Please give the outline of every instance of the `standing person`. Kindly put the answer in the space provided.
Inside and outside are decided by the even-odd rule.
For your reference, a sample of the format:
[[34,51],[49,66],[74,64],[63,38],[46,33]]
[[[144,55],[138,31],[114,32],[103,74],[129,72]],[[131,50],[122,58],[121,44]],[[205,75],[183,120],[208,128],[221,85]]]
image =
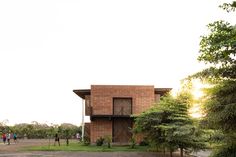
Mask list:
[[9,131],[6,136],[8,144],[9,145],[10,145],[10,141],[11,135]]
[[81,138],[79,133],[77,133],[76,136],[76,137],[79,142]]
[[3,133],[2,136],[3,142],[5,145],[6,141],[6,133]]
[[17,143],[17,134],[15,132],[13,135],[14,142]]
[[54,145],[55,147],[55,143],[58,142],[59,147],[60,145],[60,140],[58,134],[56,132],[55,137]]

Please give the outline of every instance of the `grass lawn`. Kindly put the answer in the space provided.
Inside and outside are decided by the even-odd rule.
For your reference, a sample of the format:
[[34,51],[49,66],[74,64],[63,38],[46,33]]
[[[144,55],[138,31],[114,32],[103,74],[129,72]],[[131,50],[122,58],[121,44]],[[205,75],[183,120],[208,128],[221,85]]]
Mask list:
[[78,151],[95,152],[143,152],[147,151],[148,146],[135,146],[135,148],[133,149],[130,148],[130,146],[113,146],[110,148],[108,148],[105,144],[104,146],[100,146],[90,145],[86,146],[82,144],[78,143],[71,143],[69,144],[71,145],[67,146],[64,144],[63,144],[60,146],[55,146],[51,145],[50,148],[48,145],[40,146],[36,146],[26,147],[22,150],[35,151]]

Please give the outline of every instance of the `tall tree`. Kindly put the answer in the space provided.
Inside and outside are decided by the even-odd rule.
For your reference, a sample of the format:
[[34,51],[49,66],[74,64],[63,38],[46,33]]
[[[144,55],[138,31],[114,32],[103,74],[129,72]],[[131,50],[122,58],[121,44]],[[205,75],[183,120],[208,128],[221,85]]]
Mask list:
[[[206,115],[205,117],[207,121],[210,128],[221,130],[225,136],[224,141],[222,147],[223,149],[215,153],[215,156],[228,157],[232,156],[236,156],[236,90],[236,26],[229,23],[230,22],[220,21],[216,21],[208,25],[210,33],[207,35],[201,37],[200,48],[200,52],[198,60],[206,63],[210,67],[192,76],[193,77],[201,78],[211,84],[212,86],[205,90],[206,94],[205,98],[204,107]],[[219,6],[228,12],[234,13],[236,6],[236,0],[231,3],[225,3]]]
[[172,152],[179,147],[181,157],[184,155],[184,150],[196,149],[203,148],[204,144],[201,141],[199,128],[198,130],[193,121],[189,115],[188,110],[191,105],[190,101],[189,93],[183,93],[179,94],[176,99],[170,95],[163,97],[162,98],[158,105],[148,111],[143,113],[138,117],[136,119],[136,126],[138,130],[146,134],[149,139],[153,143],[157,146],[167,147],[170,152],[170,156],[172,156]]

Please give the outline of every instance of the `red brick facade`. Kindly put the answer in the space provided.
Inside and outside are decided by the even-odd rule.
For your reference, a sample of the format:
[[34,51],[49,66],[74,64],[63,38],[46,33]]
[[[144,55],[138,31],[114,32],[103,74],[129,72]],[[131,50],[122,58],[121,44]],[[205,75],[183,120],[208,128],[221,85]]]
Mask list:
[[[118,116],[113,114],[113,105],[114,99],[119,98],[128,98],[132,99],[132,103],[131,110],[133,115],[137,115],[148,109],[153,105],[155,101],[159,101],[159,97],[171,89],[161,89],[160,93],[152,86],[139,86],[117,85],[92,85],[90,90],[75,90],[74,92],[82,98],[85,99],[85,110],[86,115],[91,115],[90,132],[90,140],[94,144],[99,137],[103,137],[109,135],[114,138],[114,120],[117,120]],[[130,115],[126,115],[128,119]]]
[[112,115],[113,113],[113,98],[119,97],[124,98],[132,98],[132,114],[139,114],[152,106],[154,102],[154,86],[116,86],[92,85],[91,88],[91,102],[93,110],[93,114],[96,115]]
[[92,121],[90,127],[91,131],[90,129],[90,139],[92,143],[95,143],[98,138],[101,137],[108,136],[112,136],[112,121],[107,119],[96,119]]

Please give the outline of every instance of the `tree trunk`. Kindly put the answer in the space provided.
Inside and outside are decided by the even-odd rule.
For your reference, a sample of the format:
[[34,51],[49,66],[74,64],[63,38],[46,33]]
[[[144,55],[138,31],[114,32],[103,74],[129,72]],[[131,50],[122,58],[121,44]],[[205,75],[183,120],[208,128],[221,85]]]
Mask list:
[[49,143],[48,146],[50,150],[50,137],[49,139]]
[[170,157],[173,157],[173,153],[171,149],[170,152]]
[[183,148],[180,148],[180,156],[183,157]]

